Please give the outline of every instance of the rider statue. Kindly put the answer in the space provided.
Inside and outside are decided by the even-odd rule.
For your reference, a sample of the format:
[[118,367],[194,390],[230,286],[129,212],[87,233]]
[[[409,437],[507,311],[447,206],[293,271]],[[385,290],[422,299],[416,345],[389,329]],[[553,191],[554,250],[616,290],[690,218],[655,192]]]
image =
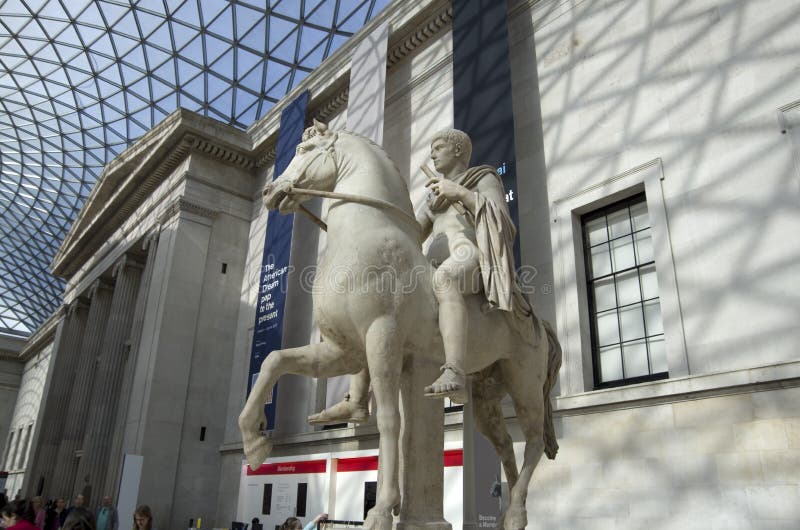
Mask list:
[[[439,305],[439,324],[446,358],[440,377],[424,390],[427,397],[449,397],[454,403],[467,403],[468,397],[464,360],[468,340],[466,295],[484,293],[483,311],[497,309],[513,313],[517,329],[524,335],[530,334],[532,309],[527,299],[518,288],[514,263],[513,245],[516,229],[510,217],[501,178],[493,167],[486,165],[468,168],[472,147],[470,138],[462,131],[450,128],[435,135],[431,143],[431,156],[435,169],[443,178],[433,177],[426,184],[430,191],[426,202],[418,211],[416,217],[421,227],[421,242],[432,237],[426,256],[436,269],[433,278],[433,289]],[[368,419],[369,374],[365,369],[351,378],[349,393],[343,401],[309,418],[310,423],[362,423]]]

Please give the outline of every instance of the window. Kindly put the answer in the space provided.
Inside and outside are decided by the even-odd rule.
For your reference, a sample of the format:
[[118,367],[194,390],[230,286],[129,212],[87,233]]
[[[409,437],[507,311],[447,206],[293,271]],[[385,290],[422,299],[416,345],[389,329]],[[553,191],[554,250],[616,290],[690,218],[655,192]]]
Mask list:
[[642,193],[582,216],[582,221],[593,360],[595,387],[603,387],[666,378],[668,370],[664,345],[664,331],[662,322],[650,225],[645,197]]
[[597,389],[659,379],[684,377],[689,374],[682,319],[670,238],[666,204],[662,187],[665,178],[660,158],[592,183],[577,191],[570,190],[551,205],[554,282],[558,334],[565,355],[558,388],[564,397]]

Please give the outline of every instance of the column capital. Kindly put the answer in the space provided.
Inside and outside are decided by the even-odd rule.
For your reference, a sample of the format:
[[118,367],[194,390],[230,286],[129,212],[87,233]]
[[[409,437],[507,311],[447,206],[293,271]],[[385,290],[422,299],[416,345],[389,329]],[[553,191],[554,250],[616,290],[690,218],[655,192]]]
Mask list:
[[123,254],[113,265],[111,274],[113,279],[117,279],[122,270],[127,267],[141,270],[144,268],[144,264],[142,263],[130,254]]
[[148,234],[143,237],[141,247],[142,251],[148,251],[152,248],[156,248],[160,235],[160,231],[157,229],[153,229]]
[[89,306],[89,298],[82,296],[75,299],[68,304],[64,304],[65,312],[65,316],[73,316],[78,309],[88,310]]
[[113,289],[113,283],[107,280],[102,278],[97,278],[91,285],[87,291],[87,297],[92,300],[100,290],[109,290],[109,291]]

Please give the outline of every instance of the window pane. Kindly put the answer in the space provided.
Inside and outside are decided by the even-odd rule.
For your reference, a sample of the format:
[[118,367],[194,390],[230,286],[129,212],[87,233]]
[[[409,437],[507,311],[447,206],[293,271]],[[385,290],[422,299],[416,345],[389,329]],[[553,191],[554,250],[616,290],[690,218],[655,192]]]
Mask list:
[[630,307],[620,309],[620,325],[622,333],[622,340],[625,341],[644,337],[644,327],[641,306],[638,304]]
[[585,224],[585,229],[590,247],[607,241],[607,230],[605,222],[605,217],[600,217],[600,218],[590,221]]
[[595,310],[598,312],[604,311],[617,307],[614,289],[614,283],[613,278],[608,278],[594,282],[594,294]]
[[633,229],[634,231],[646,228],[650,226],[649,216],[647,210],[646,203],[644,201],[630,206],[630,211],[633,224]]
[[647,331],[648,336],[662,334],[663,332],[663,323],[660,310],[660,304],[657,299],[644,303],[644,312]]
[[643,299],[658,298],[658,287],[655,266],[653,265],[640,268],[640,274]]
[[617,286],[617,293],[618,305],[621,306],[631,304],[640,301],[640,292],[638,275],[635,269],[616,276]]
[[614,347],[601,348],[599,353],[600,361],[600,378],[602,382],[618,380],[623,378],[622,364],[619,346],[612,346]]
[[617,343],[619,342],[619,331],[616,311],[612,311],[600,314],[596,318],[598,341],[601,346]]
[[634,267],[635,263],[632,237],[629,235],[618,240],[610,241],[613,267],[614,272]]
[[647,355],[647,348],[644,340],[624,344],[623,349],[624,369],[626,378],[637,377],[649,374]]
[[668,372],[668,368],[664,343],[664,335],[648,339],[648,344],[650,352],[650,356],[652,373],[657,373]]
[[608,244],[606,243],[590,249],[591,255],[591,277],[594,278],[606,275],[611,273],[611,268]]
[[607,214],[607,219],[610,237],[611,239],[626,235],[631,233],[631,228],[629,216],[627,208]]
[[636,249],[637,265],[654,261],[652,242],[650,230],[648,229],[644,231],[639,232],[634,235]]

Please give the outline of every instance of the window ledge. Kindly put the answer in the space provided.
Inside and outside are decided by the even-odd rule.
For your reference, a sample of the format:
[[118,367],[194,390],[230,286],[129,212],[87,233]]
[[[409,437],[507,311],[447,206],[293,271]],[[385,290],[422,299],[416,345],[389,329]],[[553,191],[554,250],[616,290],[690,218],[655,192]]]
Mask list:
[[573,395],[555,397],[554,401],[555,415],[568,415],[606,409],[615,409],[661,402],[665,403],[714,396],[800,386],[800,360],[759,367],[707,374],[702,374],[655,381],[620,387],[592,391]]

